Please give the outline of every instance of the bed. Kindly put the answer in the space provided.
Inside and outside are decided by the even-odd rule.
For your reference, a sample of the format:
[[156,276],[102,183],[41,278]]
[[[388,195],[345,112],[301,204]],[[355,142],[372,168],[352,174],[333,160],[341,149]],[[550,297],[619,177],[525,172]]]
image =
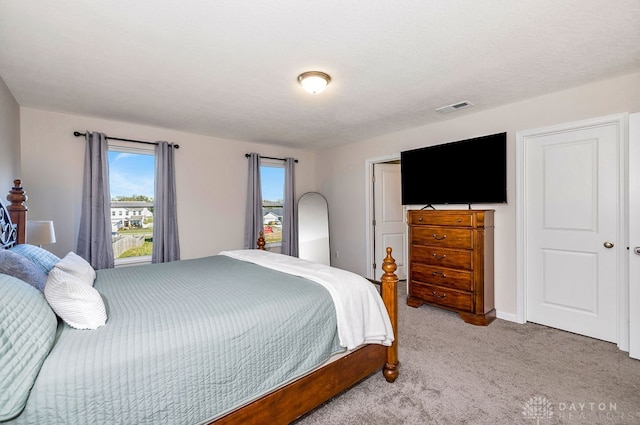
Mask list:
[[[0,295],[4,298],[18,286],[42,312],[41,317],[12,320],[13,316],[0,321],[0,331],[25,333],[48,322],[48,338],[21,350],[40,351],[41,360],[27,367],[34,381],[20,392],[26,394],[22,409],[18,406],[6,423],[15,424],[40,423],[214,423],[218,424],[251,423],[287,424],[380,369],[389,383],[398,377],[396,266],[388,247],[379,290],[367,280],[344,271],[260,250],[225,251],[216,256],[175,262],[95,271],[93,287],[106,305],[107,323],[92,330],[78,330],[53,315],[56,325],[51,329],[52,312],[47,313],[46,299],[38,289],[16,277],[0,274]],[[18,179],[7,196],[8,206],[0,208],[0,241],[4,251],[38,250],[26,244],[26,195]],[[355,310],[367,312],[361,316],[350,309],[355,300],[337,292],[342,285],[364,297]],[[2,354],[6,374],[8,349],[5,343]],[[5,401],[0,393],[0,415]],[[21,303],[20,314],[27,310]]]

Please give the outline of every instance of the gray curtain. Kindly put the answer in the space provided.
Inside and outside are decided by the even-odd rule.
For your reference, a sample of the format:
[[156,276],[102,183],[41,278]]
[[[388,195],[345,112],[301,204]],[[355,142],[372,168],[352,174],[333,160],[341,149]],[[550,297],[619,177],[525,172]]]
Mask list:
[[114,262],[111,232],[110,199],[108,163],[107,153],[108,149],[107,135],[100,133],[86,131],[86,151],[85,156],[83,188],[80,225],[77,244],[77,254],[84,258],[96,269],[113,268]]
[[154,213],[152,263],[159,263],[180,260],[180,254],[177,219],[177,208],[175,184],[174,148],[164,141],[158,141],[155,150],[155,188]]
[[298,229],[296,209],[295,184],[295,159],[291,158],[286,158],[284,163],[285,175],[283,223],[283,227],[281,251],[282,254],[298,257]]
[[261,193],[260,166],[260,156],[256,153],[250,153],[248,161],[249,163],[247,203],[246,207],[245,234],[244,249],[255,249],[257,245],[257,241],[259,234],[263,229],[262,194]]

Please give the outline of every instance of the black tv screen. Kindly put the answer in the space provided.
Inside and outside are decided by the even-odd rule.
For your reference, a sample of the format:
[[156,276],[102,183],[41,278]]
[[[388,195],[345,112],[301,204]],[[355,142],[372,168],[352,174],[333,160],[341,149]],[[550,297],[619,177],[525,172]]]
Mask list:
[[402,205],[410,205],[501,203],[507,203],[506,150],[506,132],[401,152],[401,171]]

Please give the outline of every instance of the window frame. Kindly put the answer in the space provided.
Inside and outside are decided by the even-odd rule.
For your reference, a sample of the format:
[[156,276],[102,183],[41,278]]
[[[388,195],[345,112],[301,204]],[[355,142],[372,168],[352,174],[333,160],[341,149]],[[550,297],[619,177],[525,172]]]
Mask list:
[[[108,153],[113,152],[129,153],[143,155],[149,155],[153,157],[155,163],[155,145],[145,145],[123,141],[108,141]],[[118,258],[114,258],[114,267],[120,267],[144,264],[151,264],[152,260],[152,255],[146,255],[144,256]],[[112,197],[109,193],[110,209],[112,209],[111,202]],[[156,178],[154,167],[154,182]],[[155,196],[154,198],[154,208],[155,206]],[[120,213],[118,217],[123,216]],[[130,216],[127,213],[126,216]],[[111,180],[111,175],[109,177]]]
[[[260,160],[261,183],[261,194],[263,193],[263,189],[264,181],[262,177],[262,167],[279,168],[283,170],[282,187],[282,205],[280,206],[284,211],[285,193],[285,181],[286,177],[285,175],[286,171],[282,160],[266,158],[262,157]],[[265,248],[280,248],[282,245],[281,239],[279,242],[271,242],[265,244]],[[263,217],[264,219],[264,202],[265,200],[263,196],[262,205]],[[284,213],[281,220],[281,226],[284,226]],[[263,231],[264,229],[264,220],[263,222]]]

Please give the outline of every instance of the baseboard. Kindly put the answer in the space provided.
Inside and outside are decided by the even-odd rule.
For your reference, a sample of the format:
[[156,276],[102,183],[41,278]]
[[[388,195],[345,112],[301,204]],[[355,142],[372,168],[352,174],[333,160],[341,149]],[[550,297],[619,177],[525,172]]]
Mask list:
[[496,318],[506,320],[511,322],[520,323],[522,323],[517,320],[517,314],[507,313],[496,310]]

